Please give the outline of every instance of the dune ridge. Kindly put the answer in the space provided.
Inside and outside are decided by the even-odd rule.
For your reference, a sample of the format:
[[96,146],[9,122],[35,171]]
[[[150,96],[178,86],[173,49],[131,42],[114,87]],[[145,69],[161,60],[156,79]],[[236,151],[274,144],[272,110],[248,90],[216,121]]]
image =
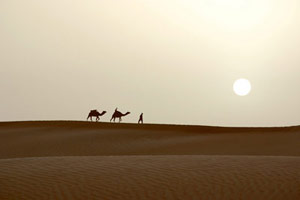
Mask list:
[[101,123],[79,122],[50,121],[48,122],[6,122],[0,123],[0,199],[102,199],[106,200],[153,199],[206,199],[276,199],[292,200],[300,199],[300,127],[264,128],[231,128],[198,126],[117,124]]
[[300,127],[270,128],[230,128],[198,126],[168,125],[149,125],[101,123],[81,122],[47,121],[45,122],[22,122],[0,123],[0,158],[36,157],[53,156],[93,156],[116,155],[257,155],[300,156],[300,150],[299,146],[300,136]]

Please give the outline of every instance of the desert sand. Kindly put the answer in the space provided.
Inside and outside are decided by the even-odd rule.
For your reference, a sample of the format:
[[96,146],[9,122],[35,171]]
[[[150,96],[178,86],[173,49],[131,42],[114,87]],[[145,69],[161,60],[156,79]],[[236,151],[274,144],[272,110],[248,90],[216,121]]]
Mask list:
[[150,125],[99,123],[67,121],[42,121],[38,122],[0,122],[0,199],[286,199],[300,199],[300,127],[266,128],[233,128],[198,126],[164,125]]

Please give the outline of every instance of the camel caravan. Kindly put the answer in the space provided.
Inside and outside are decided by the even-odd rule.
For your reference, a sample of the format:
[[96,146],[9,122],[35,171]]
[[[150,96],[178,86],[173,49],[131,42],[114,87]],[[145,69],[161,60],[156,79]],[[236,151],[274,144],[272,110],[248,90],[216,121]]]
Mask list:
[[[100,120],[100,116],[102,116],[108,112],[105,111],[101,112],[101,113],[96,110],[91,110],[88,115],[87,120],[90,119],[92,121],[93,121],[93,117],[97,118],[96,119],[96,123],[97,122]],[[115,122],[116,118],[120,119],[119,120],[119,124],[122,120],[122,117],[126,116],[130,114],[130,112],[127,112],[124,114],[117,110],[117,108],[116,108],[110,120],[110,122]],[[143,123],[143,112],[140,116],[138,123]]]

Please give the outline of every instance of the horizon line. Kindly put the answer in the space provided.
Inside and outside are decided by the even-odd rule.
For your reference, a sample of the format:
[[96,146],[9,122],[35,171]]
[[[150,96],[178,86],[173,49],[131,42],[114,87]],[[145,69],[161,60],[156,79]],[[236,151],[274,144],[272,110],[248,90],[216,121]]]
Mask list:
[[116,122],[111,122],[99,121],[99,122],[83,120],[19,120],[21,121],[15,120],[17,121],[0,121],[0,124],[9,123],[17,123],[36,122],[61,122],[78,122],[82,123],[99,124],[108,124],[127,125],[138,125],[136,126],[151,125],[172,126],[181,126],[198,127],[202,127],[221,128],[267,128],[287,128],[300,127],[300,123],[299,125],[293,125],[273,126],[232,126],[228,125],[228,126],[217,125],[197,124],[173,124],[165,123],[167,124],[159,123],[147,123],[141,124],[129,122],[120,122],[122,123]]

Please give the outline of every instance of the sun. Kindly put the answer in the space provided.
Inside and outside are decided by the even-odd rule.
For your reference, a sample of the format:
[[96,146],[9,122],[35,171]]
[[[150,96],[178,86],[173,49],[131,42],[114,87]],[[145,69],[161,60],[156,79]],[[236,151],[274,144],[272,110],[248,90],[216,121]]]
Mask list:
[[240,96],[245,96],[249,94],[251,90],[251,84],[249,80],[245,79],[241,78],[243,79],[239,79],[235,81],[233,85],[233,89],[236,94]]

